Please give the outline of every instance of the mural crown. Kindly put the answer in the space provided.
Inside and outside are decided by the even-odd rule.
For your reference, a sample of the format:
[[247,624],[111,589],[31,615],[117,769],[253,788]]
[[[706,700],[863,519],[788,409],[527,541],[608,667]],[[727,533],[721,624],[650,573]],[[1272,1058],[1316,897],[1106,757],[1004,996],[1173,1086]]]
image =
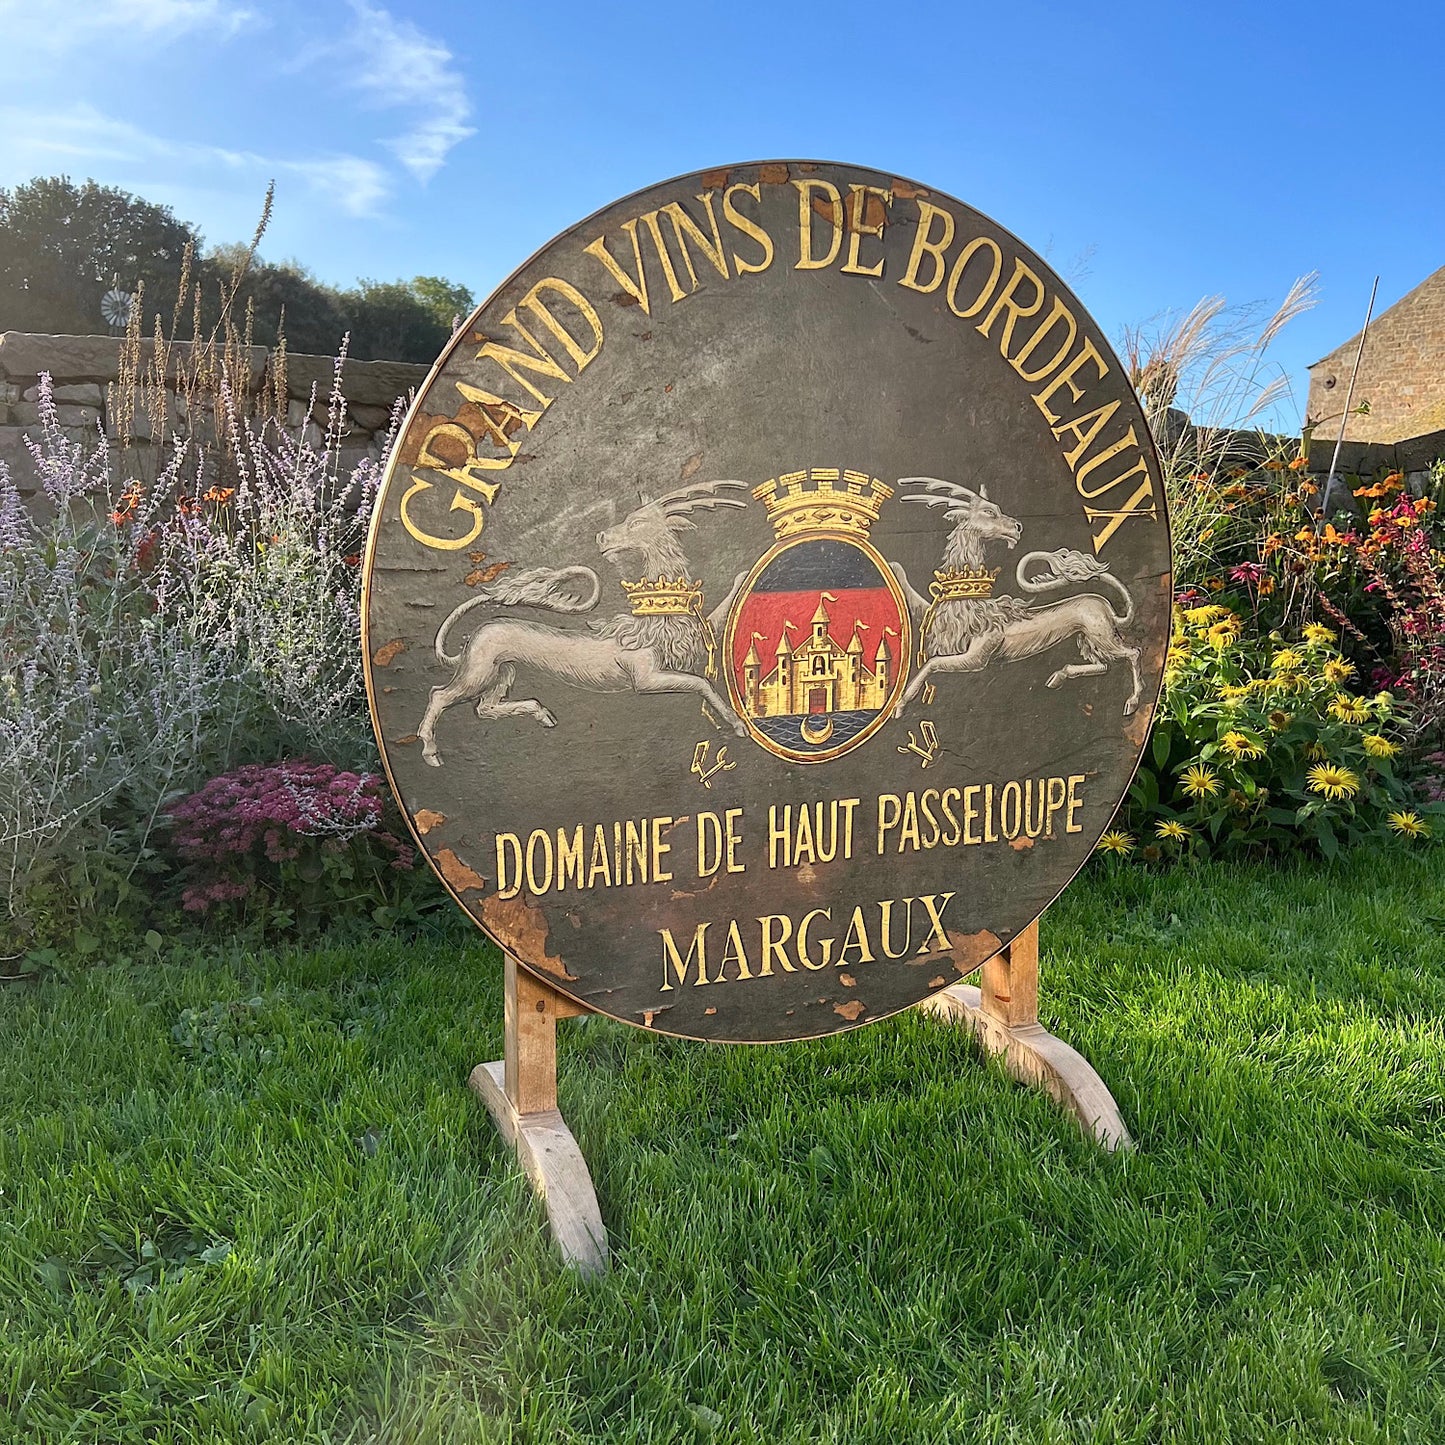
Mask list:
[[622,579],[621,585],[627,597],[633,616],[677,616],[700,612],[704,585],[681,576],[674,580],[662,577],[631,582]]
[[840,531],[866,536],[886,500],[893,495],[893,488],[863,472],[818,467],[780,475],[753,488],[753,496],[763,503],[778,539],[810,531]]

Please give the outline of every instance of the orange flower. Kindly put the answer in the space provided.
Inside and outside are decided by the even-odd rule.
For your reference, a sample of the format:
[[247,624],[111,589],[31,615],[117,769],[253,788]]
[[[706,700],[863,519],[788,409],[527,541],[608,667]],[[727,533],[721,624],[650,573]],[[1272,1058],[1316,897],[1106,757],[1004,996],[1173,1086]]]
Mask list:
[[1321,538],[1324,545],[1348,545],[1351,539],[1348,534],[1339,533],[1332,523],[1327,523]]
[[1263,464],[1265,470],[1274,471],[1284,470],[1285,463],[1276,458],[1271,458]]
[[223,488],[216,486],[211,486],[203,495],[203,500],[223,505],[229,501],[235,492],[235,488]]
[[1305,468],[1308,463],[1308,458],[1304,455],[1298,455],[1288,465],[1289,469],[1293,471],[1299,471]]
[[1297,490],[1301,497],[1306,497],[1313,496],[1318,494],[1318,487],[1309,482],[1301,482],[1298,487]]

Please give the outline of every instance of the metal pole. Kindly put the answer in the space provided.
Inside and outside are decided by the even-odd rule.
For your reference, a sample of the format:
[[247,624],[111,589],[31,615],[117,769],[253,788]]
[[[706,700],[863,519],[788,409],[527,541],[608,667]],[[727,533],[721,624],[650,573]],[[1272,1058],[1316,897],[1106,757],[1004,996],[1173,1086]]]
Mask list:
[[1379,279],[1378,274],[1374,281],[1360,338],[1349,381],[1343,412],[1317,520],[1321,524],[1328,518],[1328,505],[1337,470],[1340,453],[1349,417],[1356,380],[1376,297]]

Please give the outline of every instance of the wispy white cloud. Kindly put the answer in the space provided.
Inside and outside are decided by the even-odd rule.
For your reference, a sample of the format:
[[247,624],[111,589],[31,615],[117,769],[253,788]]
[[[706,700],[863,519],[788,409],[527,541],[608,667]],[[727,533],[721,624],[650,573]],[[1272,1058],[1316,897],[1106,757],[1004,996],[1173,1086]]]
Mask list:
[[351,69],[351,83],[376,108],[409,110],[416,113],[413,123],[401,134],[383,142],[416,178],[425,183],[436,173],[453,147],[476,132],[466,123],[472,113],[463,78],[447,45],[367,0],[349,0],[358,25],[344,43]]
[[255,152],[165,138],[108,115],[83,102],[62,110],[32,109],[14,105],[0,106],[0,131],[10,137],[0,167],[0,184],[9,184],[40,174],[99,161],[143,174],[148,170],[181,187],[193,180],[211,188],[220,180],[230,184],[253,183],[259,193],[268,178],[294,176],[318,197],[354,218],[377,215],[392,191],[386,168],[362,157],[344,153],[323,154],[297,159],[270,158]]
[[256,9],[232,0],[44,0],[0,0],[0,22],[9,48],[55,54],[102,42],[110,46],[133,38],[151,44],[179,39],[201,29],[226,40],[248,25],[264,23]]

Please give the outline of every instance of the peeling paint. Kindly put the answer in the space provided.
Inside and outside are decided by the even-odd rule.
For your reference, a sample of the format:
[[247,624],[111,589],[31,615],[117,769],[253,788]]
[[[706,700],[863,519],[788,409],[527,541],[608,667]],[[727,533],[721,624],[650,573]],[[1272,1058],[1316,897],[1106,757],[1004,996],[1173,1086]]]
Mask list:
[[[438,869],[447,883],[459,892],[470,890],[482,891],[487,885],[487,880],[468,865],[451,848],[442,848],[434,855]],[[418,817],[418,831],[426,831],[420,827],[420,821]]]
[[373,654],[373,664],[378,667],[387,667],[401,653],[406,650],[406,641],[400,638],[391,640],[377,648]]
[[447,820],[446,815],[428,808],[422,808],[413,813],[413,820],[418,832],[424,836],[434,828],[444,824]]
[[861,1000],[853,999],[846,1003],[834,1005],[833,1012],[851,1022],[855,1022],[865,1010],[866,1006]]
[[1003,945],[1003,940],[992,931],[985,929],[974,933],[954,937],[952,953],[954,967],[960,974],[967,975],[999,951]]
[[540,909],[530,906],[520,898],[502,899],[495,894],[482,901],[482,915],[484,926],[508,951],[531,967],[538,968],[560,979],[572,981],[576,978],[549,948],[550,940],[547,920]]

